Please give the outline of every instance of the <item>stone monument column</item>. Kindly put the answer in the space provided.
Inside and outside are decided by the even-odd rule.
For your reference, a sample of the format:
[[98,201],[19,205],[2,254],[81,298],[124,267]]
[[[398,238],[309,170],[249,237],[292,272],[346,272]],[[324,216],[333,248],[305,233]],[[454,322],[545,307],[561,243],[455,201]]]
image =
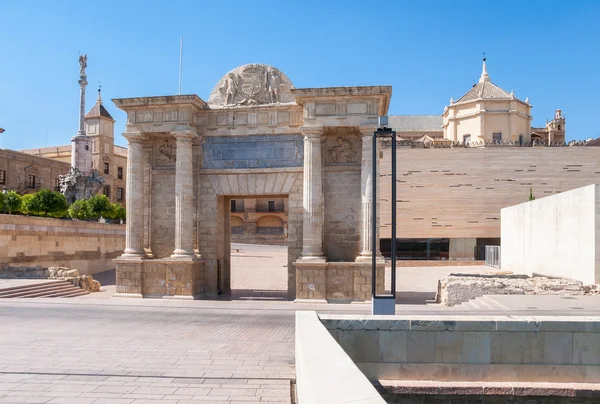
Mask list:
[[124,133],[123,135],[128,141],[127,171],[126,186],[126,203],[127,209],[126,232],[126,245],[122,257],[141,258],[145,257],[144,244],[144,222],[143,189],[143,137],[141,133]]
[[170,258],[190,258],[194,256],[193,245],[193,212],[194,208],[193,193],[193,161],[192,140],[196,134],[191,130],[181,130],[172,132],[176,139],[176,173],[175,196],[176,203],[175,208],[175,249]]
[[303,219],[303,248],[300,261],[325,262],[322,246],[323,242],[323,194],[322,153],[321,136],[323,132],[323,127],[302,127],[301,132],[304,136],[304,160],[303,183],[303,206],[304,210]]
[[[379,222],[380,212],[379,197],[374,202],[372,196],[373,173],[372,166],[372,152],[373,133],[377,130],[377,126],[361,126],[360,128],[362,142],[361,173],[361,216],[360,239],[360,253],[356,260],[358,262],[371,262],[372,258],[372,229],[373,223],[372,219],[373,205],[376,202],[378,215],[376,224],[377,228],[377,249],[376,253],[379,261],[383,260],[379,248]],[[377,159],[377,171],[380,172],[379,167],[379,159]],[[380,181],[377,181],[378,188],[377,190],[379,195]]]

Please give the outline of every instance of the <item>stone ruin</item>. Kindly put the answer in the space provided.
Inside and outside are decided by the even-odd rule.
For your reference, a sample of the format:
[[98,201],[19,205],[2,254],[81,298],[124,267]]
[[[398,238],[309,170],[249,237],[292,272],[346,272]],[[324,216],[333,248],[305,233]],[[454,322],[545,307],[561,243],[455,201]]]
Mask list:
[[93,279],[92,275],[80,275],[78,270],[64,267],[50,267],[46,268],[39,266],[18,266],[0,265],[0,279],[42,279],[65,280],[82,289],[91,292],[99,292],[101,286],[99,281]]
[[485,295],[595,295],[600,294],[600,285],[585,285],[581,282],[569,279],[557,278],[552,278],[505,273],[473,274],[467,274],[453,273],[439,280],[436,301],[444,306],[454,306]]

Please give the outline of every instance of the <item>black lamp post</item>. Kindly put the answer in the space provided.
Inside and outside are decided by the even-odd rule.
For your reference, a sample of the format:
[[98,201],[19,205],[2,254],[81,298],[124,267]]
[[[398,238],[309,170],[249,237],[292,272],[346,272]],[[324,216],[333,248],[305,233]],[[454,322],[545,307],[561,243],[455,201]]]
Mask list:
[[[386,126],[388,123],[388,117],[379,117],[379,127],[373,134],[372,159],[372,264],[372,314],[387,315],[395,315],[396,284],[396,132]],[[379,294],[377,291],[377,259],[376,254],[378,250],[377,239],[377,179],[379,175],[377,171],[377,142],[378,138],[391,138],[391,203],[391,290],[389,294],[385,293]]]

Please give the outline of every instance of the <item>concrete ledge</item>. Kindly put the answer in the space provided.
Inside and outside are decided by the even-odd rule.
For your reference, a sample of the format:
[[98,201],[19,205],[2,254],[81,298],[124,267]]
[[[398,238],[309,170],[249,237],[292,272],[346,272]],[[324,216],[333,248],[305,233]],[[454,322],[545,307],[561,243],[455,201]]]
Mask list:
[[369,403],[385,404],[384,400],[370,382],[361,372],[354,363],[325,328],[314,311],[296,312],[295,362],[296,366],[297,400],[298,404],[316,404]]

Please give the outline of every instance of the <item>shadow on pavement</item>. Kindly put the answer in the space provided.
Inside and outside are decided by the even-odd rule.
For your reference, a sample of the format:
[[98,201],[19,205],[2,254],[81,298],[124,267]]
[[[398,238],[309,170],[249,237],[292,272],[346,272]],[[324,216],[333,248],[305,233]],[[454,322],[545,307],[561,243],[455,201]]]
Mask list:
[[92,275],[94,279],[100,282],[101,286],[117,285],[116,284],[116,269],[111,269],[109,270],[103,271]]

